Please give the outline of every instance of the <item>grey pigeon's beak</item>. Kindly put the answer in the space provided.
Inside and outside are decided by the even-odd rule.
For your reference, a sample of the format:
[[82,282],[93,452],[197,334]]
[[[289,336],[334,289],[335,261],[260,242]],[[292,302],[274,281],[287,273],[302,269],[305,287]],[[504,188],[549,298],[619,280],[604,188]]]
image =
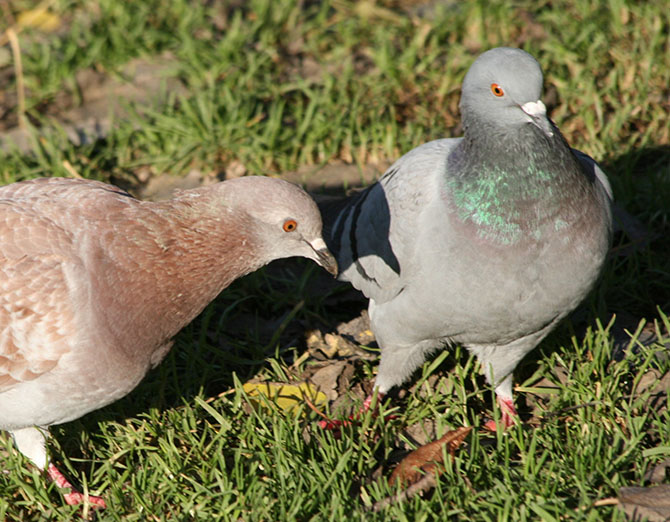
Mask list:
[[317,237],[317,239],[309,243],[316,255],[316,262],[336,278],[338,274],[338,268],[337,261],[327,247],[323,239]]
[[553,137],[553,129],[551,124],[546,115],[546,108],[542,101],[539,100],[535,102],[528,102],[520,106],[523,112],[529,117],[529,121],[543,131],[547,137]]

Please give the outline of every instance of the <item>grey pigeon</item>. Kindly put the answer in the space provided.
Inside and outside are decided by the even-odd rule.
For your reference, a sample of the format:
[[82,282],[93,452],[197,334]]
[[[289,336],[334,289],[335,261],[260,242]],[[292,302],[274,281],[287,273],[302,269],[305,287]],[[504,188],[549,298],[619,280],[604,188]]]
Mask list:
[[[114,186],[94,181],[51,178],[17,183],[0,188],[0,428],[11,433],[18,449],[61,487],[72,487],[48,458],[45,446],[48,426],[77,419],[126,395],[164,358],[172,344],[172,338],[230,283],[276,259],[292,256],[309,257],[335,275],[338,268],[321,235],[322,221],[316,204],[303,190],[285,181],[263,177],[245,177],[178,193],[173,199],[161,202],[141,202]],[[74,490],[64,498],[73,505],[82,501],[83,496]],[[91,497],[92,505],[105,506],[101,498]]]
[[543,79],[539,64],[530,54],[515,48],[497,48],[479,55],[464,79],[460,104],[464,137],[431,141],[410,151],[394,163],[376,184],[344,201],[323,204],[325,240],[339,262],[341,280],[348,281],[368,297],[371,326],[381,348],[381,361],[375,383],[380,396],[408,379],[431,352],[460,343],[478,358],[487,378],[494,387],[505,427],[511,425],[516,414],[512,397],[512,373],[517,365],[592,289],[602,269],[612,237],[611,190],[605,174],[590,156],[570,148],[556,126],[547,118],[545,106],[540,99]]

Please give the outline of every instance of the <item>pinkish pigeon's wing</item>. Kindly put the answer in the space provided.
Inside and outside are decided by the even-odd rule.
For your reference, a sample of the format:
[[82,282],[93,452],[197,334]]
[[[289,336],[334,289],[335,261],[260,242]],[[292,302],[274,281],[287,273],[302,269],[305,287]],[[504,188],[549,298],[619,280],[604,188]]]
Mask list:
[[72,239],[62,228],[9,200],[3,199],[0,203],[0,393],[21,382],[32,380],[53,369],[68,350],[68,337],[73,327],[73,313],[65,270],[73,268],[73,262],[63,253]]

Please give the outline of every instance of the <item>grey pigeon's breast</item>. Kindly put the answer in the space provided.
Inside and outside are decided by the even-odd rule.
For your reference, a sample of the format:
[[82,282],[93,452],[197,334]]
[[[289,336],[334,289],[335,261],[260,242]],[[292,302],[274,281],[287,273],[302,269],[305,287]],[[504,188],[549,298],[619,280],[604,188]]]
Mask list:
[[[417,242],[428,246],[413,261],[412,281],[405,285],[404,291],[393,300],[375,307],[371,318],[381,331],[381,336],[404,340],[408,344],[431,338],[437,342],[452,341],[468,344],[500,344],[534,333],[563,316],[583,299],[593,286],[608,250],[611,224],[608,204],[602,196],[600,188],[594,185],[588,187],[575,202],[568,202],[534,220],[533,228],[519,226],[512,241],[480,233],[477,223],[459,218],[456,208],[445,213],[444,206],[435,205],[425,213],[423,224],[419,227],[424,237]],[[533,208],[522,208],[523,212],[537,215]]]

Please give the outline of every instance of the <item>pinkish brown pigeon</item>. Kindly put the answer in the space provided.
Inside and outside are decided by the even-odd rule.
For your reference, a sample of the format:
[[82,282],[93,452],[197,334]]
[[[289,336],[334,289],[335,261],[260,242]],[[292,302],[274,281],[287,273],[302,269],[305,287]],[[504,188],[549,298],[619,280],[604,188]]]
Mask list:
[[477,357],[488,380],[495,388],[504,424],[509,427],[516,415],[512,395],[512,372],[517,365],[593,288],[605,261],[611,238],[611,189],[604,173],[590,157],[569,147],[556,126],[547,117],[541,98],[543,78],[539,63],[527,52],[512,48],[497,48],[484,53],[472,64],[464,80],[460,105],[464,132],[463,138],[436,140],[415,148],[396,161],[376,184],[346,200],[323,205],[325,240],[339,262],[341,280],[349,281],[369,299],[370,322],[381,349],[381,361],[375,383],[380,396],[406,381],[431,352],[459,343]]
[[[245,177],[178,193],[173,199],[162,202],[140,202],[118,188],[96,181],[51,178],[17,183],[0,188],[0,428],[11,433],[18,449],[61,487],[72,487],[48,458],[45,446],[48,426],[73,420],[127,395],[167,353],[177,332],[234,280],[278,258],[301,256],[312,259],[334,274],[338,269],[321,236],[321,217],[313,200],[301,189],[285,181],[263,177]],[[83,495],[74,490],[64,497],[71,505],[83,501]],[[102,498],[90,497],[92,505],[105,506]]]

